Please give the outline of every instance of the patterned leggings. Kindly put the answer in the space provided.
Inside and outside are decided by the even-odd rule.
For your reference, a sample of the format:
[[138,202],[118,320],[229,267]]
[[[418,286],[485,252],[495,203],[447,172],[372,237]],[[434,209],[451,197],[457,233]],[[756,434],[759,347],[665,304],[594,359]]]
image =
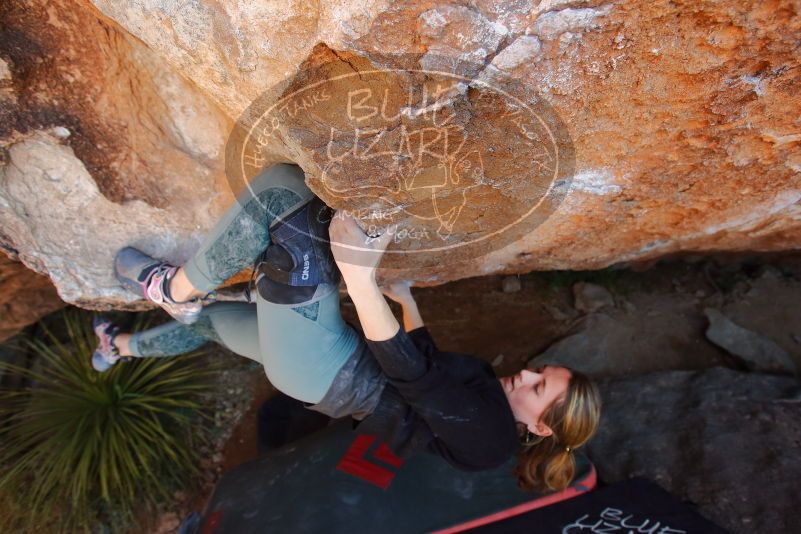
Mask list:
[[[364,340],[340,317],[339,292],[335,290],[322,299],[307,305],[294,307],[267,302],[258,295],[256,304],[232,302],[220,302],[206,306],[197,322],[189,326],[175,321],[131,335],[130,347],[133,354],[140,357],[159,357],[179,355],[196,349],[210,341],[217,342],[234,352],[263,364],[268,377],[275,387],[292,397],[308,403],[318,403],[329,389],[337,374],[350,356],[364,345]],[[314,195],[305,184],[303,171],[296,165],[277,164],[267,168],[252,181],[206,237],[198,251],[184,266],[187,277],[195,288],[204,292],[212,291],[223,282],[246,267],[252,266],[259,255],[270,243],[269,226],[276,217],[308,201]]]

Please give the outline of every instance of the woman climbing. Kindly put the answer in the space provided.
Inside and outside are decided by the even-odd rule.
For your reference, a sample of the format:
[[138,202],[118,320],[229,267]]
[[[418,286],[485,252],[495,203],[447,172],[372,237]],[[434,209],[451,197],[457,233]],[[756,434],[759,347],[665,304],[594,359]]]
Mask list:
[[[564,367],[546,366],[498,379],[489,364],[472,356],[440,351],[425,326],[407,283],[394,284],[383,292],[376,284],[376,270],[392,236],[368,237],[351,216],[335,214],[305,186],[303,171],[295,165],[275,164],[258,175],[207,237],[195,255],[181,268],[156,260],[129,246],[115,257],[115,273],[123,285],[161,306],[177,320],[149,330],[126,335],[107,320],[96,319],[95,330],[101,340],[92,360],[96,370],[105,371],[123,358],[172,356],[191,351],[209,341],[218,342],[234,352],[262,363],[273,386],[330,417],[353,416],[362,431],[382,437],[398,455],[421,449],[438,455],[459,469],[474,470],[498,467],[518,452],[517,477],[525,489],[558,490],[570,484],[576,467],[572,452],[590,438],[599,424],[600,400],[596,386],[583,374]],[[202,307],[199,299],[258,258],[256,304],[219,302]],[[338,284],[343,278],[364,332],[360,335],[340,317]],[[403,329],[392,313],[383,294],[402,305]],[[355,249],[363,256],[353,261]]]

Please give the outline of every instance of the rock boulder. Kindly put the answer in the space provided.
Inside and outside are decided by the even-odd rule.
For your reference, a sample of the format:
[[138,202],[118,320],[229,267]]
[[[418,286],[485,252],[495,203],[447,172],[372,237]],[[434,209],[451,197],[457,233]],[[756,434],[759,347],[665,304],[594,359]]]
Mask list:
[[701,513],[733,533],[768,532],[798,532],[801,526],[798,515],[792,512],[798,500],[797,478],[801,473],[797,443],[801,440],[801,413],[798,409],[800,384],[792,377],[740,372],[719,367],[700,371],[671,371],[604,380],[600,384],[604,404],[600,429],[587,445],[589,454],[603,480],[610,483],[633,476],[642,476],[654,481],[678,497],[694,502]]
[[[801,247],[801,133],[797,119],[801,14],[792,0],[625,3],[621,1],[447,2],[322,0],[314,2],[59,0],[8,0],[0,10],[0,225],[0,240],[30,268],[51,278],[65,301],[93,308],[133,306],[133,298],[115,284],[110,267],[115,250],[128,243],[173,261],[183,261],[241,188],[236,163],[249,159],[255,169],[274,161],[296,161],[306,170],[308,184],[331,206],[354,210],[382,210],[405,237],[388,263],[422,285],[489,273],[555,269],[595,269],[695,251],[778,251]],[[263,117],[279,120],[275,128],[249,129]]]

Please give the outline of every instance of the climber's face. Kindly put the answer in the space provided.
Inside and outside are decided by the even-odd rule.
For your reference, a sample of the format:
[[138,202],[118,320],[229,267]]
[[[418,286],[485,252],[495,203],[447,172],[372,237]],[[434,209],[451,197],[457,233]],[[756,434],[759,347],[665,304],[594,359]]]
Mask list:
[[542,422],[542,417],[553,403],[563,399],[572,378],[572,374],[568,368],[546,365],[533,370],[525,369],[515,375],[501,378],[500,381],[516,420],[526,424],[531,432],[543,436],[552,435],[552,430]]

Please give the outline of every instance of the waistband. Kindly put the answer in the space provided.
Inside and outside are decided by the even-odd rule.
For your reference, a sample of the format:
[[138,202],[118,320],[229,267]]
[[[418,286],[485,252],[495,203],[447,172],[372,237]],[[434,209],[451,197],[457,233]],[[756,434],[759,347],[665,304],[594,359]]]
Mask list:
[[337,418],[349,415],[356,419],[362,419],[373,413],[380,400],[387,382],[386,377],[361,336],[357,346],[338,372],[327,392],[319,403],[306,407],[325,414],[333,418]]

